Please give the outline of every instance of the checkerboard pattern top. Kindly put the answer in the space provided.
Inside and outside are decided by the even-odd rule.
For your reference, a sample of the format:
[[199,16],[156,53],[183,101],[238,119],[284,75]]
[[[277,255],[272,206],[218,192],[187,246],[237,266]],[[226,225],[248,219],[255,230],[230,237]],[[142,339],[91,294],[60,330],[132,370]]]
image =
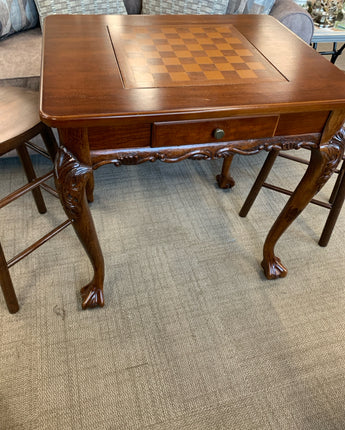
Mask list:
[[227,85],[257,81],[283,81],[284,77],[231,25],[214,27],[197,25],[181,26],[158,25],[147,28],[135,26],[111,27],[109,29],[125,88],[143,88],[185,86],[195,86],[219,84]]

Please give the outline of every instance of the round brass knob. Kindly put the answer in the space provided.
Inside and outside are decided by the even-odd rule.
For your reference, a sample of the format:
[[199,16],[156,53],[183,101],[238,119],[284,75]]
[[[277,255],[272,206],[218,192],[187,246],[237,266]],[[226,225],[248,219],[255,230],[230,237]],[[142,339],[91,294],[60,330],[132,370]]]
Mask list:
[[225,135],[225,133],[223,129],[217,128],[216,128],[213,133],[214,138],[217,139],[222,139]]

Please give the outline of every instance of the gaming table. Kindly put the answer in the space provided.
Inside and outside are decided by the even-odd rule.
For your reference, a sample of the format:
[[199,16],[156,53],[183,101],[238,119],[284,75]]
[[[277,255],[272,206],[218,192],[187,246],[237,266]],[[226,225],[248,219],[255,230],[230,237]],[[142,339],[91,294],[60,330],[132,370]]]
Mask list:
[[286,276],[287,270],[274,252],[275,243],[332,174],[343,155],[344,145],[342,125],[345,118],[345,75],[272,17],[259,15],[223,16],[57,16],[48,16],[45,22],[42,66],[40,115],[43,122],[58,129],[61,145],[55,164],[55,180],[62,204],[93,265],[94,277],[81,291],[84,308],[103,305],[104,261],[88,204],[93,198],[93,170],[107,163],[133,165],[149,161],[177,162],[188,158],[199,160],[224,158],[223,170],[218,179],[219,185],[224,188],[233,184],[229,170],[233,154],[249,155],[261,151],[307,148],[311,150],[311,160],[306,173],[269,232],[264,245],[262,266],[268,279]]

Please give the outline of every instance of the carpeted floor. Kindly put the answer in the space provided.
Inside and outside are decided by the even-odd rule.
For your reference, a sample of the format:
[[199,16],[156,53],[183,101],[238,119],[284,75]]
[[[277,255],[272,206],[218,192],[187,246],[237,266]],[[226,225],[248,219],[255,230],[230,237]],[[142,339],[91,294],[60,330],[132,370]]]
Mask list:
[[[340,217],[328,248],[321,248],[316,244],[328,211],[314,206],[309,206],[278,243],[277,252],[289,269],[288,278],[267,282],[260,268],[263,241],[268,230],[286,200],[285,196],[263,190],[247,218],[241,219],[237,213],[266,154],[235,158],[233,172],[238,185],[230,191],[218,190],[214,178],[221,166],[221,161],[203,162],[187,161],[172,165],[158,163],[116,168],[108,165],[96,171],[96,191],[92,210],[106,262],[105,308],[82,311],[78,291],[90,278],[92,271],[83,250],[70,227],[11,269],[21,308],[19,314],[9,315],[0,297],[0,411],[0,428],[4,430],[63,429],[83,430],[114,429],[191,430],[246,429],[331,430],[345,428],[345,307],[344,284],[345,254],[343,239],[345,232],[344,215]],[[47,195],[48,214],[37,215],[31,196],[27,195],[0,212],[2,243],[8,258],[29,241],[65,218],[57,200]],[[24,180],[17,159],[0,160],[1,189],[4,193]],[[296,183],[302,174],[304,167],[279,158],[272,176],[277,181]],[[39,171],[48,166],[36,158]]]
[[[87,257],[70,227],[10,270],[21,307],[19,313],[10,316],[0,293],[0,430],[7,430],[176,430],[345,430],[345,305],[344,282],[345,256],[345,214],[341,214],[328,247],[323,249],[316,244],[329,211],[310,205],[279,241],[276,251],[290,271],[286,279],[271,281],[264,279],[260,264],[265,236],[287,198],[268,190],[262,191],[247,218],[239,218],[238,212],[264,159],[265,153],[249,157],[236,157],[233,164],[236,187],[229,191],[219,190],[214,179],[221,167],[221,161],[203,162],[187,161],[172,165],[157,162],[118,168],[106,166],[95,172],[96,186],[92,211],[104,254],[106,266],[105,296],[106,307],[82,312],[78,290],[89,281],[92,272]],[[8,258],[65,218],[57,200],[45,194],[49,213],[38,216],[31,196],[26,196],[0,211],[0,239]],[[22,171],[16,158],[0,159],[0,185],[3,194],[24,182]],[[279,158],[271,176],[274,182],[295,187],[305,167]],[[35,158],[37,169],[42,172],[48,167],[45,161]],[[326,198],[334,178],[319,194]]]

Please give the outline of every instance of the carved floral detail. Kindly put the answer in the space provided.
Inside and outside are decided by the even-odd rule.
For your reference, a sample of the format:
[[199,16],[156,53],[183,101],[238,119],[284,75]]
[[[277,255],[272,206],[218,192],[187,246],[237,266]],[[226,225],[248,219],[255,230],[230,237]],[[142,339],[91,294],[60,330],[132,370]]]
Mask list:
[[321,146],[320,149],[321,154],[326,161],[326,165],[323,173],[320,177],[317,183],[317,191],[319,191],[328,180],[333,173],[342,158],[344,153],[345,141],[345,129],[342,127],[331,139],[327,145]]
[[311,135],[274,137],[270,138],[229,142],[218,144],[203,144],[198,147],[192,146],[182,146],[158,148],[123,149],[112,151],[107,157],[103,154],[98,157],[96,151],[94,169],[111,162],[117,166],[141,164],[148,161],[153,162],[157,160],[164,162],[171,163],[182,161],[187,159],[202,160],[209,160],[229,157],[235,154],[246,155],[250,155],[255,154],[263,150],[267,151],[274,150],[285,150],[305,148],[311,149],[317,148],[320,138],[320,134],[309,134]]
[[84,190],[86,185],[92,174],[92,168],[79,162],[65,147],[59,147],[55,163],[55,184],[60,196],[60,199],[66,212],[70,219],[75,220],[80,216],[82,206],[80,201],[84,196]]

